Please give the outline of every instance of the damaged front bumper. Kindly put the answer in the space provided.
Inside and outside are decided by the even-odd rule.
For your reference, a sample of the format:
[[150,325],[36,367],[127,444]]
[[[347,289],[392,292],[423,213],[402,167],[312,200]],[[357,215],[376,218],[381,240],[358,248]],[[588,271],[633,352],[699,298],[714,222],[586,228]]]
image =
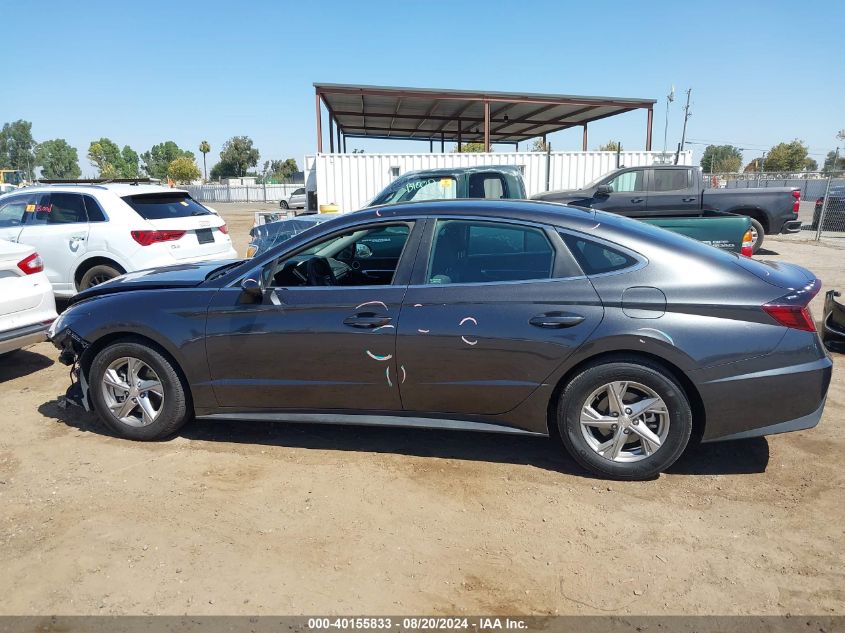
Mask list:
[[824,313],[822,325],[822,340],[825,346],[828,350],[841,353],[845,353],[845,306],[835,300],[835,297],[839,297],[841,293],[831,290],[826,293],[824,307]]
[[91,411],[88,393],[88,386],[85,374],[81,369],[81,361],[86,350],[90,347],[90,343],[69,328],[58,330],[52,327],[47,338],[60,350],[59,361],[63,364],[71,367],[71,384],[67,390],[65,395],[60,401],[60,405],[65,406],[69,404],[82,407],[87,411]]

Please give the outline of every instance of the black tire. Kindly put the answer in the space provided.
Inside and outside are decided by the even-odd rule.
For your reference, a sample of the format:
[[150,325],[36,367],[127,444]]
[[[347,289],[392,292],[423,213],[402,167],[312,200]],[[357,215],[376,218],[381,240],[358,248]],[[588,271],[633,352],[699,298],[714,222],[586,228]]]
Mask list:
[[[95,410],[105,425],[119,436],[130,440],[152,441],[167,438],[173,435],[193,417],[193,410],[186,384],[182,379],[172,361],[150,345],[130,340],[114,342],[101,350],[93,360],[88,374],[89,396]],[[132,426],[121,421],[109,408],[105,400],[102,386],[105,373],[110,364],[124,356],[139,359],[156,373],[162,386],[164,397],[162,408],[156,419],[146,426]]]
[[[559,398],[557,410],[557,422],[561,438],[567,451],[582,466],[591,472],[603,477],[624,480],[640,480],[653,478],[671,466],[681,455],[687,446],[692,430],[692,411],[684,390],[664,368],[641,359],[622,359],[588,366],[570,381]],[[651,389],[664,401],[669,417],[668,432],[659,448],[650,455],[642,457],[639,461],[623,462],[614,461],[600,454],[590,446],[581,430],[581,411],[587,399],[595,390],[615,381],[628,381],[641,384]]]
[[112,266],[106,265],[95,265],[85,272],[82,277],[78,286],[79,291],[85,290],[89,288],[119,276],[124,273]]
[[762,246],[764,239],[765,235],[765,231],[761,223],[753,218],[749,218],[751,222],[753,231],[755,235],[755,238],[752,244],[752,251],[755,255],[759,251]]
[[280,203],[280,208],[284,209],[288,209],[289,207],[288,203],[284,200],[281,200]]

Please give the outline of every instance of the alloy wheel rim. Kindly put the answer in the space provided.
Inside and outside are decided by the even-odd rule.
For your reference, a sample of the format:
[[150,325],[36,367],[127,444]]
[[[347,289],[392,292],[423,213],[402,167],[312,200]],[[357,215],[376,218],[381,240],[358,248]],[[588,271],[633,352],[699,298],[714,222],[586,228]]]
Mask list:
[[122,357],[112,362],[104,372],[101,387],[106,404],[114,416],[122,423],[135,427],[143,427],[152,424],[159,416],[164,406],[165,400],[163,386],[156,372],[142,360],[132,357]]
[[660,449],[665,442],[670,427],[670,416],[665,402],[654,390],[640,383],[628,381],[615,381],[603,385],[591,393],[582,405],[580,415],[580,426],[583,438],[595,453],[613,462],[626,463],[636,462],[647,458]]

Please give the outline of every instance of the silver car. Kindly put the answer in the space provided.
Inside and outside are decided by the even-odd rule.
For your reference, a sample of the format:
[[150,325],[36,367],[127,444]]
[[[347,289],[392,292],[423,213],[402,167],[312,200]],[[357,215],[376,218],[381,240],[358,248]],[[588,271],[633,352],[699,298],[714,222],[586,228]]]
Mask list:
[[294,190],[288,198],[280,201],[280,207],[283,209],[304,209],[306,205],[306,201],[307,197],[305,188],[301,187]]

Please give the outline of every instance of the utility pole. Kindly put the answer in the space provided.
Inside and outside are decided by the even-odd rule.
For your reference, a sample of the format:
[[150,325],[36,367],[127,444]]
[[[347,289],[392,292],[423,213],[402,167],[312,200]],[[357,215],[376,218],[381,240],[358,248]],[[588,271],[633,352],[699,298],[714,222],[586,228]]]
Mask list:
[[670,104],[674,101],[675,91],[674,84],[671,88],[670,93],[666,96],[667,101],[665,117],[664,136],[663,150],[664,160],[667,149],[668,123]]
[[677,152],[675,158],[675,164],[677,165],[679,160],[679,156],[681,149],[685,143],[685,137],[687,122],[691,115],[689,110],[690,106],[691,87],[687,91],[686,104],[684,110],[684,119],[681,143],[679,144]]

